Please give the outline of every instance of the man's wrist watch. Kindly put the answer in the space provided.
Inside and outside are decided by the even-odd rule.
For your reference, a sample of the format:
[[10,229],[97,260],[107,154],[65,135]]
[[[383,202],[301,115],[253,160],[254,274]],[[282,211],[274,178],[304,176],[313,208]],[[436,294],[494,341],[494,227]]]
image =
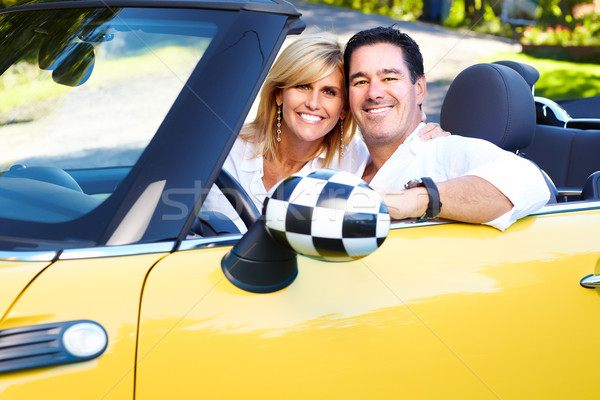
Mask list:
[[429,177],[423,177],[419,179],[413,179],[405,184],[405,189],[409,189],[417,187],[425,187],[428,193],[429,201],[425,214],[418,219],[421,220],[429,220],[437,218],[441,210],[442,204],[440,200],[439,192],[437,186],[433,180]]

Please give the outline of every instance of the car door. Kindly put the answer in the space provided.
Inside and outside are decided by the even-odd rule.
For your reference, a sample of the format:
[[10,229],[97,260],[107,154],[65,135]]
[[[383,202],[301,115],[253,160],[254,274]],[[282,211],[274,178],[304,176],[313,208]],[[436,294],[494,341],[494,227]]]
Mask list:
[[[18,287],[23,290],[13,299],[0,322],[0,347],[1,353],[0,396],[3,400],[47,398],[86,399],[100,398],[109,399],[132,399],[134,387],[134,368],[136,349],[136,332],[141,290],[148,270],[173,247],[173,243],[120,247],[64,250],[59,259],[44,269],[41,263],[14,263],[22,274],[6,274],[8,266],[5,262],[2,269],[7,280],[2,282],[3,291],[12,292],[16,283],[23,283],[23,278],[33,269],[38,268],[40,272],[24,285]],[[101,354],[90,359],[68,357],[74,355],[65,351],[65,335],[61,326],[75,321],[90,321],[101,326],[106,333],[108,344]],[[94,345],[94,338],[80,336],[77,342],[82,349]],[[21,330],[19,335],[10,329]]]
[[541,214],[520,220],[504,233],[483,225],[395,223],[382,247],[364,259],[345,263],[330,263],[298,256],[298,276],[288,288],[269,294],[248,293],[229,283],[220,268],[221,258],[231,249],[226,237],[220,242],[203,239],[161,260],[150,273],[144,289],[140,315],[136,373],[136,399],[173,398],[400,398],[439,399],[592,398],[595,394],[594,380],[600,371],[596,360],[600,352],[594,344],[600,327],[598,290],[581,287],[580,279],[589,274],[600,274],[600,202],[578,207],[560,205],[546,208]]

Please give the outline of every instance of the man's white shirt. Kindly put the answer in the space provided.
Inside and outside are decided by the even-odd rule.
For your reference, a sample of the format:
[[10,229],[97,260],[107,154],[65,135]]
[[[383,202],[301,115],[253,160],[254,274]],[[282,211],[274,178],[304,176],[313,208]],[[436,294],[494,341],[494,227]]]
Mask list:
[[513,209],[494,220],[484,223],[503,231],[518,219],[536,211],[547,203],[551,193],[539,168],[529,161],[496,146],[485,140],[452,135],[422,142],[417,133],[425,124],[421,123],[405,140],[375,175],[369,185],[376,188],[401,189],[409,180],[424,177],[431,177],[436,183],[464,176],[477,176],[491,183],[513,203]]
[[[263,165],[263,155],[256,152],[256,145],[243,139],[238,138],[223,166],[240,184],[247,192],[259,212],[262,212],[263,203],[267,194],[262,178],[264,174]],[[343,170],[361,176],[369,157],[368,151],[362,140],[356,136],[353,140],[344,147],[344,154],[341,160],[335,155],[331,164],[328,168]],[[247,229],[234,209],[224,197],[223,193],[214,184],[209,194],[203,205],[202,210],[218,211],[233,221],[241,232],[245,232]],[[314,159],[307,162],[299,172],[306,173],[322,168],[326,157],[322,154]]]

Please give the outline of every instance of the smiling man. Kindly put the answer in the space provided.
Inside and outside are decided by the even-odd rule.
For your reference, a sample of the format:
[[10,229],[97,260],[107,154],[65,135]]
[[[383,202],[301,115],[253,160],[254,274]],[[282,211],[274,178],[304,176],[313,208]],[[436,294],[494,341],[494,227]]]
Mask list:
[[532,163],[485,141],[454,135],[426,142],[415,140],[421,127],[421,107],[426,95],[426,81],[423,68],[423,60],[418,45],[407,35],[392,27],[380,27],[356,33],[348,42],[344,57],[350,107],[372,157],[364,170],[363,178],[381,193],[394,219],[415,217],[425,219],[438,217],[466,222],[487,224],[503,230],[518,219],[535,211],[548,202],[550,193],[542,174]]

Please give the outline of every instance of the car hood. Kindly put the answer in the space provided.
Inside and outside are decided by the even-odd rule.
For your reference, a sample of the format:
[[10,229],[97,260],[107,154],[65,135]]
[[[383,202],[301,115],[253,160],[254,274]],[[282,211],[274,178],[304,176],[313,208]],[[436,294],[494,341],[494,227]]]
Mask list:
[[0,260],[0,309],[1,321],[7,313],[7,312],[26,287],[47,267],[52,263],[50,262],[30,262],[8,261]]

